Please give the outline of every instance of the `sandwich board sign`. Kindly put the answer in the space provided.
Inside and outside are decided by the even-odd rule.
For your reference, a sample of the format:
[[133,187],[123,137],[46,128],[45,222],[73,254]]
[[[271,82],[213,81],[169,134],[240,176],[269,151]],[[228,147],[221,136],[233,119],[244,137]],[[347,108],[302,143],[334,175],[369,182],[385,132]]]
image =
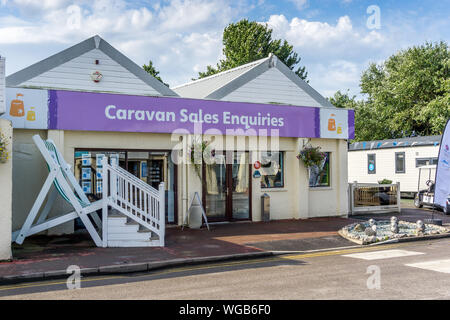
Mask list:
[[[183,230],[186,225],[192,227],[191,218],[192,220],[191,214],[192,210],[199,209],[201,210],[202,216],[205,220],[205,223],[209,231],[209,226],[206,214],[205,212],[198,192],[195,192],[185,216],[182,229]],[[200,221],[196,221],[195,224],[199,224],[200,225],[194,227],[194,228],[201,227],[201,219],[200,217]]]

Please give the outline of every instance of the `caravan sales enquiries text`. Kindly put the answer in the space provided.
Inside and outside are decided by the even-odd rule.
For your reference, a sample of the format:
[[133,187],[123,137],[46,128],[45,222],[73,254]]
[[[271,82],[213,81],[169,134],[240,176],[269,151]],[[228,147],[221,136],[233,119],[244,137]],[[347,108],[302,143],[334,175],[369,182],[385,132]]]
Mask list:
[[[253,126],[261,126],[265,127],[269,126],[276,127],[284,127],[284,118],[280,117],[272,117],[269,112],[264,115],[259,112],[255,116],[243,115],[234,115],[230,112],[226,111],[222,112],[222,119],[220,119],[218,114],[203,113],[202,109],[198,109],[198,112],[190,112],[186,109],[181,109],[179,112],[179,121],[183,123],[187,122],[196,123],[218,124],[220,120],[224,124],[242,125],[247,129]],[[176,122],[176,113],[168,111],[141,110],[125,109],[118,109],[115,105],[110,105],[105,108],[105,115],[108,119],[117,120],[132,120],[147,121],[170,122]]]

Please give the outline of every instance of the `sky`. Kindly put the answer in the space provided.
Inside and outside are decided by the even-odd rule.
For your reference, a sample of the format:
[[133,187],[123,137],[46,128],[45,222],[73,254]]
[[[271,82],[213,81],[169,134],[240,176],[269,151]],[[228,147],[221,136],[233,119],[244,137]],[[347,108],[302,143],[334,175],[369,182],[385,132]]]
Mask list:
[[450,42],[450,0],[399,0],[371,1],[359,0],[208,0],[140,0],[136,1],[122,0],[0,0],[0,55],[6,57],[6,71],[8,75],[97,34],[141,66],[151,60],[165,82],[172,87],[188,82],[209,65],[215,65],[222,56],[222,31],[228,24],[244,18],[266,24],[273,29],[273,37],[287,40],[302,59],[299,65],[306,66],[310,85],[326,97],[332,96],[337,90],[345,91],[349,90],[350,94],[360,96],[359,82],[361,74],[372,62],[380,63],[399,50],[415,45],[443,40]]

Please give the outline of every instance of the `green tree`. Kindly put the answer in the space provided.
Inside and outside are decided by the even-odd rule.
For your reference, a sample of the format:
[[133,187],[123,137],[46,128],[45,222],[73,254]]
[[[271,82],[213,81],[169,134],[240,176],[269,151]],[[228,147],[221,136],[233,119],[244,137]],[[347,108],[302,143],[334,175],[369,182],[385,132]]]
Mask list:
[[360,84],[361,92],[367,96],[366,104],[356,117],[371,124],[371,119],[376,119],[372,124],[371,132],[363,135],[358,135],[359,140],[368,140],[407,137],[413,135],[423,136],[428,135],[442,134],[445,125],[450,116],[450,52],[446,42],[442,41],[438,43],[427,43],[400,51],[390,57],[381,64],[371,64],[362,75]]
[[423,45],[412,47],[394,54],[381,64],[370,64],[361,77],[360,86],[364,99],[357,100],[355,96],[350,97],[348,93],[336,92],[334,96],[329,98],[330,102],[337,107],[344,108],[350,108],[355,110],[355,141],[391,139],[417,135],[421,136],[442,134],[446,123],[450,116],[450,55],[447,43],[441,42],[433,44],[428,42]]
[[346,93],[342,93],[339,89],[334,95],[334,96],[327,99],[335,106],[339,108],[345,108],[354,109],[357,103],[355,94],[351,98],[349,95],[349,91],[348,89]]
[[150,60],[149,59],[149,64],[147,65],[144,64],[143,67],[144,70],[158,80],[168,87],[169,87],[169,84],[163,82],[162,78],[159,75],[160,72],[156,70],[157,69],[153,66],[153,62]]
[[[198,72],[199,78],[205,77],[249,63],[267,57],[271,52],[275,55],[292,70],[297,66],[301,59],[296,52],[293,51],[293,46],[289,44],[286,40],[278,39],[272,39],[272,30],[266,25],[244,19],[235,23],[231,23],[224,29],[223,36],[223,53],[226,58],[220,60],[216,67],[208,66],[206,72]],[[307,74],[305,67],[300,66],[294,71],[301,79],[306,80]]]

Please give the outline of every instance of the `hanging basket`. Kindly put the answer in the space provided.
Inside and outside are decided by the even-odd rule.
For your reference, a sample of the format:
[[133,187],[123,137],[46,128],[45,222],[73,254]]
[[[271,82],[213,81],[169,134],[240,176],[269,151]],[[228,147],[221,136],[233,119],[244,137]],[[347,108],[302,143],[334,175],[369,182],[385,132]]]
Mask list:
[[305,166],[305,167],[309,168],[313,166],[320,166],[320,165],[325,158],[326,157],[326,153],[320,151],[321,147],[312,147],[311,145],[307,145],[303,147],[303,148],[297,156],[297,158],[303,162]]

